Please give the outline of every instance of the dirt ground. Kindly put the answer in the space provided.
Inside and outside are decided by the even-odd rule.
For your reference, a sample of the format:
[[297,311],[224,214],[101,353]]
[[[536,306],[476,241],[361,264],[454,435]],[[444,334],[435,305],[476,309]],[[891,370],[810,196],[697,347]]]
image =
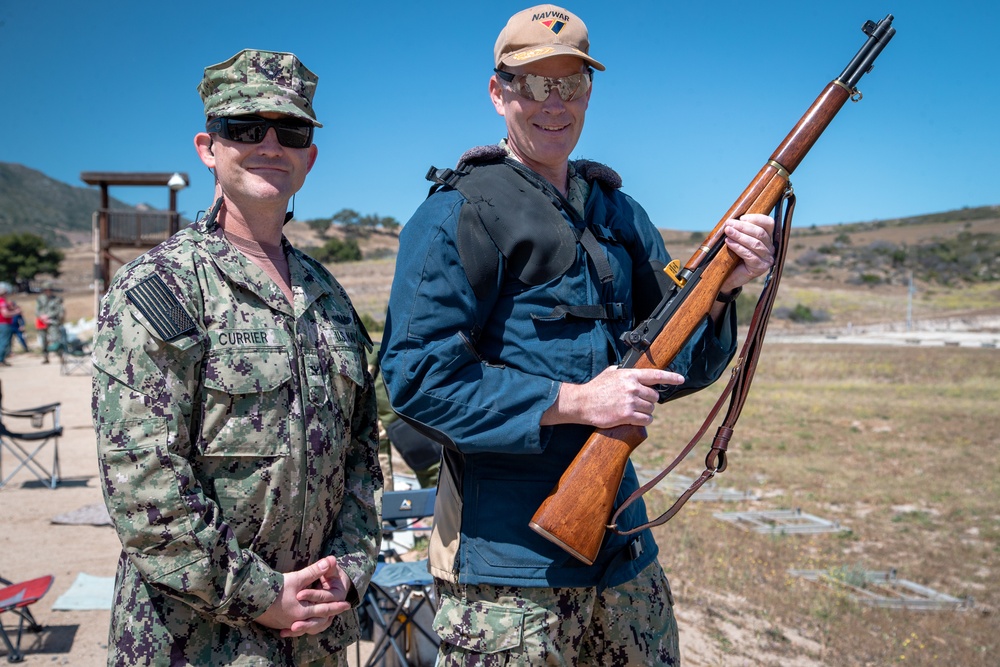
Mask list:
[[[63,482],[54,490],[43,487],[27,470],[22,470],[0,489],[0,576],[17,581],[52,573],[56,579],[51,590],[32,610],[46,629],[41,635],[26,635],[21,644],[28,653],[24,664],[101,665],[106,663],[109,611],[53,611],[52,606],[81,573],[102,577],[113,576],[120,545],[111,526],[53,524],[52,517],[104,502],[98,485],[95,440],[90,422],[90,375],[62,375],[58,364],[42,365],[38,352],[24,353],[17,350],[10,358],[11,366],[0,368],[4,409],[24,408],[57,401],[61,403],[61,420],[65,430],[58,446]],[[754,615],[737,614],[741,623],[726,625],[724,642],[718,638],[718,623],[705,623],[706,619],[718,619],[719,609],[744,610],[746,600],[724,598],[693,581],[675,581],[674,585],[681,636],[683,663],[689,667],[781,664],[803,667],[822,664],[806,656],[822,655],[820,650],[794,628],[766,623]],[[359,310],[381,320],[393,269],[391,259],[332,266],[333,272],[352,295]],[[92,287],[93,255],[84,243],[69,251],[58,284],[67,303],[67,322],[75,323],[95,317]],[[790,659],[788,650],[772,654],[762,636],[786,636],[799,656]],[[950,331],[946,335],[929,330],[923,344],[955,345],[965,333]],[[988,339],[959,342],[977,346],[996,345],[1000,325],[978,328]],[[8,451],[1,451],[0,479],[11,473],[18,463]],[[34,295],[18,295],[28,323],[34,322]],[[856,318],[854,333],[885,338],[889,334],[880,329],[863,333]],[[741,646],[739,657],[726,653],[721,647],[727,644]],[[52,449],[46,449],[39,459],[48,467],[52,462]],[[9,630],[13,619],[7,613],[0,618]],[[916,333],[905,333],[902,343],[911,344]],[[823,341],[831,339],[828,331],[815,333]],[[129,260],[134,253],[120,252],[121,260]],[[780,326],[771,338],[775,342],[781,339]],[[29,345],[36,346],[33,333],[28,334]],[[6,650],[0,645],[0,659],[6,658]],[[995,294],[986,301],[995,304]]]
[[[113,576],[120,545],[111,526],[52,524],[52,517],[104,502],[98,485],[95,440],[90,421],[90,375],[62,375],[58,364],[42,365],[38,352],[22,353],[16,347],[9,367],[0,368],[4,409],[24,408],[56,401],[61,402],[61,420],[65,430],[58,447],[63,481],[54,491],[43,486],[26,470],[21,470],[0,491],[0,576],[17,581],[48,574],[56,576],[52,589],[33,609],[38,621],[47,627],[40,636],[27,635],[21,643],[28,653],[24,664],[101,665],[106,663],[109,611],[53,611],[52,606],[81,573],[102,577]],[[740,623],[726,625],[724,641],[720,641],[718,625],[705,621],[718,618],[719,609],[744,610],[747,601],[725,598],[694,581],[674,582],[684,666],[691,667],[751,665],[788,665],[806,667],[822,664],[809,657],[823,654],[793,627],[778,627],[753,615],[739,614]],[[380,319],[391,278],[391,259],[334,266],[333,271],[356,300],[358,308]],[[84,246],[69,253],[59,282],[67,305],[67,321],[73,323],[94,318],[94,299],[89,282],[94,258]],[[760,638],[780,635],[792,641],[794,658],[789,658],[789,650],[770,652],[773,645]],[[28,323],[34,322],[34,295],[18,295]],[[0,479],[11,473],[18,462],[5,450],[0,461]],[[724,651],[726,644],[741,646],[739,657]],[[937,344],[954,344],[958,333],[951,332]],[[998,328],[994,326],[985,331],[995,346]],[[51,465],[52,449],[43,451],[41,462]],[[14,618],[0,617],[9,630]],[[36,346],[33,332],[28,334],[29,345]],[[916,334],[908,333],[904,342],[909,343]],[[362,658],[369,646],[362,643]],[[0,660],[7,656],[0,646]]]
[[[120,545],[112,529],[106,526],[51,524],[52,517],[103,501],[97,478],[95,440],[90,422],[90,375],[62,376],[58,362],[42,366],[40,355],[33,353],[17,353],[8,358],[12,366],[0,369],[4,408],[8,410],[61,402],[60,419],[65,431],[58,444],[59,459],[63,480],[55,490],[45,487],[26,469],[22,469],[0,491],[0,554],[0,574],[9,580],[18,581],[50,574],[56,578],[48,594],[32,607],[35,618],[47,628],[40,636],[25,635],[21,645],[28,653],[24,664],[96,665],[105,663],[109,611],[52,611],[51,606],[70,586],[80,572],[102,577],[113,576]],[[8,450],[2,450],[3,477],[12,473],[17,462]],[[43,466],[51,468],[54,447],[50,444],[37,455]],[[27,424],[13,422],[9,418],[4,421],[12,430],[29,428]],[[1,618],[9,629],[13,620],[6,614]]]
[[[99,486],[94,433],[91,426],[90,405],[91,377],[78,369],[74,375],[62,375],[59,363],[43,365],[39,353],[18,351],[9,358],[11,366],[0,368],[4,408],[10,410],[60,402],[60,420],[65,432],[57,444],[62,481],[54,490],[42,485],[26,468],[18,471],[0,491],[0,575],[15,582],[50,574],[56,578],[47,596],[31,607],[35,617],[46,629],[38,635],[26,634],[22,642],[26,665],[54,664],[87,667],[106,664],[109,610],[63,611],[52,609],[53,603],[68,590],[80,573],[101,577],[113,577],[121,544],[110,526],[52,524],[53,517],[104,502]],[[677,602],[684,664],[690,667],[732,664],[700,630],[701,621],[710,608],[703,596],[692,595],[690,606]],[[18,461],[5,449],[0,460],[1,479],[13,472]],[[756,629],[749,627],[733,629],[735,640],[753,641]],[[50,443],[37,457],[46,468],[51,468],[54,449]],[[0,618],[11,631],[14,619],[8,614]],[[8,429],[29,428],[26,424],[15,423],[8,419]],[[766,664],[774,658],[762,652],[760,664]],[[808,667],[818,663],[805,660],[793,664]],[[6,658],[6,650],[0,646],[0,659]],[[368,644],[361,645],[363,659]],[[349,650],[352,661],[356,650]]]

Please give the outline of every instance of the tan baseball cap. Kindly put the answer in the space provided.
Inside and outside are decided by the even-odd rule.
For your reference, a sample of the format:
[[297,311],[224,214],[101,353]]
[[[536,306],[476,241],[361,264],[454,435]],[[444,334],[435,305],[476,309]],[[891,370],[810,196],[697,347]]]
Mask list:
[[606,70],[603,65],[589,55],[589,38],[587,28],[581,19],[567,10],[551,4],[543,4],[524,10],[512,16],[494,44],[495,66],[517,66],[559,55],[569,55],[579,57],[598,70]]

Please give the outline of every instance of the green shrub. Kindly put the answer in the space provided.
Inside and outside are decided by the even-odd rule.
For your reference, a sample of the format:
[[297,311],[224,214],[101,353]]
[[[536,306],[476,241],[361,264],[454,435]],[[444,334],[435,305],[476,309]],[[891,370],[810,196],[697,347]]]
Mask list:
[[358,261],[362,259],[362,253],[356,239],[350,238],[343,240],[335,238],[331,238],[326,241],[323,246],[311,250],[309,254],[319,261],[325,263],[333,263],[353,261]]

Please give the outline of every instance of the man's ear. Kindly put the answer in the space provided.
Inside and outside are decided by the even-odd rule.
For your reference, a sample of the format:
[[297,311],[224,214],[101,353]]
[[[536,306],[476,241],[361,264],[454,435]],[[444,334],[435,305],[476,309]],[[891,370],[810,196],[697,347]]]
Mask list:
[[316,161],[318,154],[318,149],[315,143],[312,143],[308,149],[309,153],[308,161],[307,166],[307,173],[312,169]]
[[204,132],[196,134],[194,138],[194,145],[201,161],[210,169],[214,169],[215,165],[215,158],[213,150],[213,140],[211,135]]
[[498,114],[505,117],[505,109],[503,95],[502,86],[497,76],[495,75],[490,78],[489,85],[489,92],[491,99]]

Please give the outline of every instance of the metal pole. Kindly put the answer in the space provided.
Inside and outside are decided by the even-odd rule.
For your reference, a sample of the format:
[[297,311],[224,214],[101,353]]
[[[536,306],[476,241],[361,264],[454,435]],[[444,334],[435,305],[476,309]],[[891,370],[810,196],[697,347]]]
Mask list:
[[100,303],[100,299],[103,292],[103,283],[101,273],[101,252],[100,243],[99,220],[100,212],[95,212],[92,216],[92,243],[94,254],[93,279],[94,303],[94,311],[95,323],[99,315]]
[[179,225],[177,210],[177,192],[173,189],[169,189],[169,205],[168,228],[168,236],[171,236],[178,231]]
[[912,304],[914,291],[913,280],[913,272],[909,271],[909,279],[907,305],[906,326],[907,331],[912,330]]
[[99,229],[100,234],[99,238],[101,257],[101,286],[102,294],[110,278],[110,258],[107,250],[109,246],[109,202],[108,183],[100,182],[101,194],[101,208],[99,215],[100,222]]

